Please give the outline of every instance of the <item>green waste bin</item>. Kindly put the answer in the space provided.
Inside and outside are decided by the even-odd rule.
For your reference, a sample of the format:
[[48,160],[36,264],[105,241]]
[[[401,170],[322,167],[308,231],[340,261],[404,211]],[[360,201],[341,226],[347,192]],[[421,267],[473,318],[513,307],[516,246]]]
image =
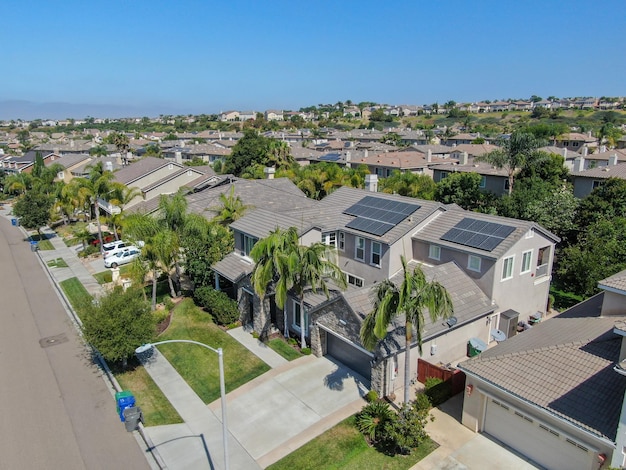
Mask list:
[[115,394],[115,398],[117,406],[117,412],[122,422],[124,421],[124,416],[123,411],[127,408],[133,407],[135,404],[135,398],[131,391],[122,391]]
[[467,356],[472,357],[479,355],[482,352],[487,349],[487,345],[483,341],[478,338],[472,338],[468,341],[467,348]]

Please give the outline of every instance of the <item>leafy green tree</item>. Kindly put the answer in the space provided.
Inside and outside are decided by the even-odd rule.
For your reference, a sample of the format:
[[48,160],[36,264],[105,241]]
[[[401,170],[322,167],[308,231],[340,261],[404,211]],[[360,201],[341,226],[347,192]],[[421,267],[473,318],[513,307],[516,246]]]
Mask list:
[[592,191],[593,192],[581,200],[575,220],[575,223],[579,230],[583,231],[587,231],[590,226],[601,219],[610,220],[617,217],[626,217],[626,180],[615,178],[609,178],[601,185]]
[[161,147],[157,144],[150,144],[145,147],[145,151],[144,156],[150,156],[160,158],[162,157],[162,152]]
[[598,219],[588,226],[586,232],[580,234],[577,243],[563,249],[561,254],[558,258],[557,277],[557,284],[569,292],[588,297],[600,291],[597,286],[599,281],[616,273],[626,269],[626,217],[618,216],[610,219]]
[[401,172],[398,170],[394,170],[390,177],[381,179],[379,183],[382,192],[429,200],[433,200],[435,196],[436,186],[431,177],[421,174],[416,174],[409,172]]
[[326,162],[313,165],[309,165],[302,167],[298,165],[293,165],[289,169],[276,172],[278,177],[288,177],[300,189],[309,197],[318,200],[323,198],[341,186],[345,186],[361,188],[364,186],[365,176],[370,173],[366,165],[360,165],[356,168],[344,168],[332,162]]
[[405,337],[404,403],[408,403],[409,399],[411,361],[410,357],[414,328],[416,333],[416,339],[420,356],[422,352],[422,339],[424,324],[424,312],[427,310],[433,322],[440,318],[447,318],[453,315],[453,307],[450,295],[444,287],[436,281],[428,281],[421,268],[417,266],[411,271],[408,267],[406,259],[402,255],[403,279],[399,287],[388,279],[374,286],[375,301],[373,311],[366,316],[360,331],[361,342],[367,349],[372,350],[377,346],[378,342],[387,336],[389,328],[396,317],[404,317]]
[[534,161],[545,158],[545,154],[537,151],[542,143],[531,134],[520,132],[513,132],[509,138],[501,142],[500,148],[497,149],[475,158],[476,161],[485,161],[497,168],[506,170],[509,183],[509,195],[512,193],[517,172]]
[[109,293],[99,298],[97,302],[87,303],[80,308],[83,322],[82,328],[85,339],[102,354],[105,359],[112,362],[121,362],[123,367],[126,367],[128,359],[132,357],[137,346],[151,341],[155,334],[155,321],[148,304],[143,298],[139,288],[130,288],[125,291],[122,287],[117,286]]
[[211,266],[225,257],[234,247],[234,239],[232,231],[218,223],[210,222],[203,216],[195,214],[189,214],[180,239],[180,245],[183,251],[185,273],[192,281],[196,287],[213,285],[214,279]]
[[239,176],[255,165],[275,165],[280,168],[290,165],[294,161],[285,142],[263,136],[254,129],[246,129],[242,138],[238,140],[231,153],[227,158],[224,164],[223,173],[232,173]]
[[521,169],[516,177],[518,181],[523,178],[529,178],[536,177],[551,184],[555,187],[560,187],[567,179],[569,175],[569,171],[564,165],[564,160],[563,156],[556,154],[550,154],[540,151],[537,158],[529,160],[525,166]]
[[574,222],[578,207],[579,201],[573,194],[571,187],[567,186],[558,187],[547,193],[541,198],[533,199],[527,204],[523,214],[523,219],[533,221],[560,237],[563,240],[570,239],[577,227]]
[[482,176],[477,173],[471,173],[459,172],[449,174],[447,177],[436,183],[435,200],[447,204],[456,204],[467,210],[474,210],[478,209],[482,206],[483,194],[480,187]]
[[22,194],[32,187],[33,183],[33,177],[29,173],[25,173],[17,173],[6,175],[3,181],[4,192],[11,195],[17,195]]
[[21,225],[29,229],[36,229],[41,238],[41,228],[47,225],[51,216],[51,210],[54,203],[53,199],[45,193],[35,190],[30,190],[18,198],[13,207],[13,214],[20,219]]

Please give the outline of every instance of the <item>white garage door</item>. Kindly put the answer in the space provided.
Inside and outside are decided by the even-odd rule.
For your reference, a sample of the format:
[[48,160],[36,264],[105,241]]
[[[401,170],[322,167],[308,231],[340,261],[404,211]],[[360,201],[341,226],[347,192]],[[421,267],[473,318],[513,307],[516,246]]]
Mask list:
[[500,401],[488,398],[487,410],[485,420],[484,431],[499,440],[541,465],[551,470],[564,470],[593,469],[594,452],[586,447],[582,443],[563,435],[557,430],[538,422],[530,416],[522,413]]

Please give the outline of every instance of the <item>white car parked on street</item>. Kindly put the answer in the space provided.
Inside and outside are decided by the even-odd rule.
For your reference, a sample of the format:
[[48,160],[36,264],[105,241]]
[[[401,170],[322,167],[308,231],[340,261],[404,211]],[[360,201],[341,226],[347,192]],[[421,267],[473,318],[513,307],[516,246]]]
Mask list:
[[127,264],[131,262],[135,259],[141,254],[140,249],[135,246],[128,246],[114,254],[107,256],[104,261],[105,268],[115,268],[120,265]]

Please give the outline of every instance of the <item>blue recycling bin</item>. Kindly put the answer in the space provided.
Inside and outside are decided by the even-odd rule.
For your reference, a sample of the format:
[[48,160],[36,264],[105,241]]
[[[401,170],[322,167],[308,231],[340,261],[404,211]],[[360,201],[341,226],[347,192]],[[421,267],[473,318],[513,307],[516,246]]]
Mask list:
[[14,218],[11,219],[11,224],[14,226],[18,226],[19,224],[18,219]]
[[134,407],[135,403],[135,398],[130,391],[122,391],[116,393],[115,397],[117,405],[117,411],[121,421],[124,422],[125,420],[124,411],[125,409]]

